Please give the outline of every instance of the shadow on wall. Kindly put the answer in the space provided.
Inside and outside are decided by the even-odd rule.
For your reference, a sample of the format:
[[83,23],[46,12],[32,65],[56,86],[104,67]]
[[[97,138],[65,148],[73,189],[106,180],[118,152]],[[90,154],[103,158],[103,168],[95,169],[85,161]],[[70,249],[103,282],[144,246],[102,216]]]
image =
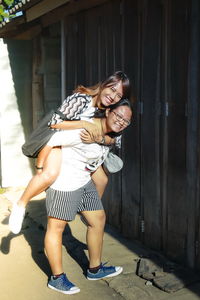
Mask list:
[[[6,151],[11,150],[15,159],[19,157],[18,165],[21,165],[21,169],[25,169],[28,178],[30,171],[33,171],[33,161],[30,159],[28,164],[25,158],[24,160],[23,153],[21,157],[18,156],[22,153],[20,148],[26,138],[32,130],[32,59],[32,41],[12,40],[4,40],[4,43],[7,47],[8,57],[6,61],[4,73],[9,75],[10,80],[9,84],[11,88],[5,92],[5,96],[3,110],[4,116],[7,120],[10,116],[14,120],[10,122],[10,126],[8,129],[9,133],[8,138],[2,135],[2,147],[6,148],[1,151]],[[16,185],[14,179],[8,179],[4,172],[4,176],[7,186]],[[19,168],[15,175],[20,178],[21,176],[22,186],[25,179],[26,182],[26,176],[20,173]],[[5,79],[4,85],[6,85],[7,76]],[[30,167],[31,170],[26,169]],[[13,144],[13,138],[15,139]],[[5,157],[1,158],[5,160]]]
[[22,124],[24,131],[26,137],[32,129],[32,119],[29,118],[32,116],[32,41],[14,40],[6,40],[4,41],[7,45],[7,47],[9,56],[10,66],[12,74],[13,81],[16,97]]

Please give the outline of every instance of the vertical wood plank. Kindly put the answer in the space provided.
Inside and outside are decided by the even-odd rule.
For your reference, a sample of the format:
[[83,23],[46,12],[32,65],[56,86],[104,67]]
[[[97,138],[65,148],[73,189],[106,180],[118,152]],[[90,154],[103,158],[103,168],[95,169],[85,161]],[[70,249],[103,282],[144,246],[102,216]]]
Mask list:
[[44,75],[44,95],[43,93],[44,99],[44,113],[48,112],[58,106],[61,102],[61,55],[60,57],[61,51],[60,25],[60,23],[54,24],[49,27],[47,32],[42,38],[42,53],[43,59],[42,57],[43,62],[41,67]]
[[187,99],[187,71],[188,49],[188,27],[186,15],[187,0],[184,1],[171,1],[170,4],[171,8],[170,13],[171,17],[170,24],[170,38],[168,41],[169,52],[170,58],[168,66],[169,66],[169,80],[168,84],[169,96],[168,102],[169,106],[168,123],[168,162],[167,185],[167,191],[168,215],[167,224],[168,228],[167,245],[167,254],[180,261],[183,260],[186,254],[186,243],[187,221],[187,204],[186,165],[186,138],[187,120],[185,114],[185,106]]
[[[133,106],[133,122],[123,135],[123,143],[122,154],[124,165],[122,172],[122,205],[121,215],[122,231],[123,235],[132,239],[139,239],[140,235],[140,199],[141,201],[140,194],[140,115],[139,108],[137,111],[137,102],[135,102]],[[140,76],[140,44],[139,36],[140,34],[138,1],[127,0],[122,2],[123,6],[121,7],[122,11],[123,36],[122,45],[123,51],[122,58],[125,72],[128,74],[132,83],[132,93],[139,102]]]
[[86,49],[85,45],[86,41],[85,36],[85,27],[86,17],[84,12],[82,12],[77,15],[77,19],[76,19],[78,31],[77,34],[77,59],[76,57],[77,63],[77,67],[76,71],[77,73],[76,77],[77,79],[77,84],[87,85],[86,84],[86,71],[87,67],[86,62]]
[[143,24],[142,39],[142,65],[141,88],[141,100],[143,103],[143,113],[141,117],[141,197],[143,205],[143,215],[140,216],[144,221],[144,243],[153,248],[159,249],[161,240],[160,216],[160,208],[161,204],[160,199],[160,151],[159,147],[160,129],[160,114],[159,110],[160,100],[160,53],[161,31],[161,13],[162,9],[160,1],[146,1],[142,9]]
[[66,92],[67,96],[71,94],[77,84],[77,35],[78,29],[77,27],[76,16],[68,16],[66,19],[66,31],[65,29],[66,35]]
[[41,39],[36,37],[33,41],[33,56],[32,77],[32,97],[33,101],[32,102],[33,116],[33,120],[32,124],[34,129],[38,123],[38,122],[42,117],[44,114],[44,105],[43,88],[44,90],[43,75],[40,71],[42,59],[41,46]]
[[[114,71],[121,69],[121,22],[120,5],[120,1],[112,1],[102,6],[101,15],[102,16],[101,21],[101,40],[105,42],[104,48],[102,54],[105,53],[106,57],[102,56],[101,59],[102,63],[104,59],[103,67],[106,72],[107,76],[111,75]],[[113,174],[109,176],[109,184],[103,200],[107,214],[107,221],[120,230],[122,221],[121,216],[122,195],[121,184],[121,177],[122,175],[120,171],[119,173]]]
[[187,262],[190,267],[194,268],[198,262],[199,250],[198,248],[199,240],[198,234],[199,230],[199,200],[198,173],[199,141],[198,129],[199,109],[199,100],[200,92],[199,87],[200,71],[200,59],[199,55],[200,51],[200,8],[199,1],[195,0],[191,0],[190,35],[190,52],[188,70],[188,92],[187,115],[188,122],[187,127],[187,147],[186,145],[187,153],[187,204],[186,202],[187,208],[188,217],[187,238]]

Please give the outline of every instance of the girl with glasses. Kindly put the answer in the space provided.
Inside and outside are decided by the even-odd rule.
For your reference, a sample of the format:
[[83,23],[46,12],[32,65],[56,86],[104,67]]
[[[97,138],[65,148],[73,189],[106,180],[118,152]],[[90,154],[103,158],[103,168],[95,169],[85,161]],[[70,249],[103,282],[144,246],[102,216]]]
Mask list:
[[[117,71],[105,80],[91,87],[78,86],[75,90],[74,93],[65,100],[58,110],[69,120],[63,121],[59,114],[55,113],[49,122],[49,126],[55,131],[60,130],[65,131],[65,130],[85,128],[90,135],[93,142],[108,144],[115,143],[116,140],[107,135],[103,136],[102,137],[100,128],[96,125],[88,122],[97,110],[104,110],[109,106],[116,104],[123,98],[128,98],[130,95],[130,82],[125,73],[121,71]],[[33,176],[21,197],[13,207],[9,220],[9,226],[11,231],[16,234],[20,232],[25,213],[25,209],[30,199],[37,195],[43,191],[54,182],[58,175],[60,170],[61,160],[61,152],[53,147],[45,146],[39,153],[36,166],[37,172],[35,176]],[[97,170],[91,174],[92,179],[94,182],[100,197],[101,198],[107,184],[108,179],[101,165]],[[89,142],[90,138],[84,137],[84,142]]]

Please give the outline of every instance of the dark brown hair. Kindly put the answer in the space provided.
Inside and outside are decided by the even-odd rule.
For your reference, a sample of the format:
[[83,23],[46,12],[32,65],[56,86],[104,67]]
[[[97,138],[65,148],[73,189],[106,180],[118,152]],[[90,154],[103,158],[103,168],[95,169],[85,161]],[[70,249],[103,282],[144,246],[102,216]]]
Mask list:
[[[121,106],[127,106],[133,113],[133,108],[131,102],[126,98],[122,98],[120,101],[114,104],[109,106],[110,111],[112,111],[117,108]],[[105,110],[97,110],[95,113],[94,118],[105,118],[106,116]],[[122,131],[117,133],[113,132],[108,133],[109,136],[113,138],[114,137],[120,136],[122,133]]]
[[[129,98],[131,92],[130,81],[126,74],[124,72],[120,71],[116,71],[115,73],[110,76],[106,79],[93,86],[89,87],[85,87],[81,85],[78,86],[74,91],[74,92],[78,92],[87,94],[93,97],[98,96],[102,90],[106,88],[106,87],[110,87],[114,85],[120,81],[122,81],[122,87],[123,93],[122,97],[125,98]],[[99,102],[97,97],[97,106],[100,108],[102,108],[100,103]]]

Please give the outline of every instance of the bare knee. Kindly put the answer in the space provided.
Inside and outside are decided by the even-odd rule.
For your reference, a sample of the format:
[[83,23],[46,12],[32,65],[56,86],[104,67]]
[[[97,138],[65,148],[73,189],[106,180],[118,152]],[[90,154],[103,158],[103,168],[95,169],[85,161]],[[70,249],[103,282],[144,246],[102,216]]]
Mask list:
[[93,173],[92,172],[91,178],[92,176],[92,179],[96,186],[106,186],[108,183],[108,177],[107,175],[101,166]]
[[62,234],[64,231],[66,224],[66,222],[55,222],[50,219],[50,222],[48,222],[47,227],[47,232],[50,233]]
[[106,221],[106,215],[104,211],[100,211],[102,212],[99,212],[96,216],[91,219],[89,219],[88,223],[88,227],[93,228],[99,230],[104,230],[105,225]]
[[93,180],[97,189],[99,188],[97,187],[101,188],[104,188],[104,190],[108,183],[108,178],[106,174],[104,172],[104,175],[99,178],[94,178],[92,177]]
[[57,178],[59,171],[60,170],[52,169],[47,169],[45,172],[45,176],[53,180],[55,180]]
[[108,183],[108,177],[104,172],[105,175],[102,176],[100,181],[99,184],[100,185],[106,187]]
[[51,169],[47,169],[45,170],[44,168],[44,170],[40,175],[44,182],[49,185],[54,182],[57,177],[59,172],[57,172],[59,171],[55,169],[49,170]]

